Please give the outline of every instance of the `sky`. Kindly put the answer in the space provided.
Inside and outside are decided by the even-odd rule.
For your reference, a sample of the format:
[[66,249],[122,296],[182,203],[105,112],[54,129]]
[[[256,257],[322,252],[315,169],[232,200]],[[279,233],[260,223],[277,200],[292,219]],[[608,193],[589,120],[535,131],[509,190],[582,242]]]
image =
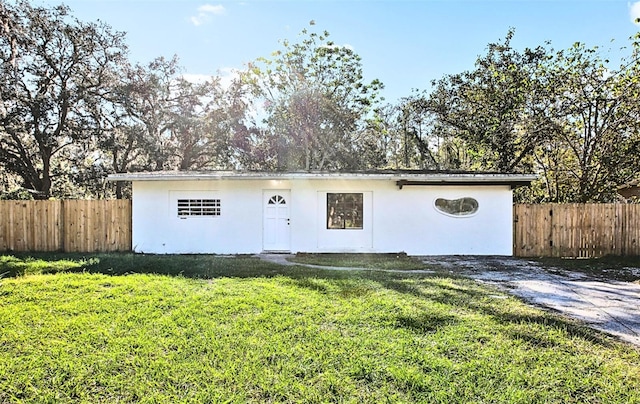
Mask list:
[[[634,19],[640,17],[640,1],[612,0],[402,0],[328,0],[300,1],[246,0],[239,1],[149,0],[66,0],[74,16],[83,21],[102,20],[117,30],[126,32],[130,59],[135,62],[146,63],[159,56],[170,57],[177,54],[185,73],[193,77],[204,75],[228,75],[235,69],[243,69],[249,62],[281,49],[280,40],[298,41],[301,29],[312,28],[319,32],[326,30],[335,44],[351,46],[361,58],[366,80],[380,79],[385,85],[382,95],[389,103],[410,95],[413,89],[428,89],[431,81],[446,75],[473,69],[476,58],[486,53],[487,44],[503,39],[510,28],[516,29],[512,44],[517,50],[542,45],[548,40],[555,49],[566,49],[577,41],[611,51],[614,58],[630,54],[629,39],[640,30]],[[33,0],[31,4],[51,6],[61,2],[50,0]],[[315,26],[308,26],[313,19]]]

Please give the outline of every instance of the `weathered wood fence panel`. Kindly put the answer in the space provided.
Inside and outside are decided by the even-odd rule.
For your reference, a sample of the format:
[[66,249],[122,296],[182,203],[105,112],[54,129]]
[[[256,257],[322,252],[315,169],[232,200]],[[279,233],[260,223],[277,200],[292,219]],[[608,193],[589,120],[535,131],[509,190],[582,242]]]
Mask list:
[[0,201],[0,251],[63,251],[74,252],[131,251],[131,200],[48,200],[46,201]]
[[514,255],[523,257],[532,256],[565,257],[600,257],[605,255],[634,256],[640,255],[640,205],[634,204],[516,204],[514,208]]

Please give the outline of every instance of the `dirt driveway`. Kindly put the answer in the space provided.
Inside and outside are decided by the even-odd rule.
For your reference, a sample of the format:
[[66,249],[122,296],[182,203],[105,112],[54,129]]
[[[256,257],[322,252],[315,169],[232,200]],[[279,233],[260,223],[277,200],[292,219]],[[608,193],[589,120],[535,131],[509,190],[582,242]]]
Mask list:
[[[582,321],[594,328],[617,336],[623,340],[640,346],[640,284],[605,279],[574,270],[570,271],[556,267],[545,266],[535,261],[505,257],[487,257],[431,256],[421,258],[425,263],[465,275],[484,283],[495,285],[534,304],[557,311],[562,314]],[[630,270],[640,272],[640,268],[630,268]]]

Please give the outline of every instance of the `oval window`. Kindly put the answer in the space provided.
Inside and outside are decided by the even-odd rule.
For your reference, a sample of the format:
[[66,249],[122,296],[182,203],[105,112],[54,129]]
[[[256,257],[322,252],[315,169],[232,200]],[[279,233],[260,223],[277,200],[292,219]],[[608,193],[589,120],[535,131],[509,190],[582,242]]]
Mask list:
[[460,198],[451,200],[443,198],[437,198],[435,201],[435,205],[436,209],[442,213],[449,215],[456,216],[467,216],[475,214],[478,210],[479,206],[478,202],[476,199],[469,197]]

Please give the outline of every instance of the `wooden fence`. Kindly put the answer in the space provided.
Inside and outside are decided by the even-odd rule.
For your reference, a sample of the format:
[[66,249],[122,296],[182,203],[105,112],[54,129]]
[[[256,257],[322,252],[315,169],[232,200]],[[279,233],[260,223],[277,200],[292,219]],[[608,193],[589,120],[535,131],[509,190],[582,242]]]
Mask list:
[[[132,250],[131,227],[131,200],[65,200],[61,201],[0,201],[0,251],[64,251],[73,252],[128,251]],[[561,257],[597,257],[607,255],[640,256],[640,204],[516,204],[514,208],[514,255],[522,257],[540,256]]]
[[640,256],[640,205],[636,204],[516,204],[514,208],[514,255],[524,257],[536,256],[557,257],[599,257],[607,255],[628,256]]
[[45,201],[0,201],[0,251],[59,251],[74,252],[131,251],[131,200],[47,200]]

